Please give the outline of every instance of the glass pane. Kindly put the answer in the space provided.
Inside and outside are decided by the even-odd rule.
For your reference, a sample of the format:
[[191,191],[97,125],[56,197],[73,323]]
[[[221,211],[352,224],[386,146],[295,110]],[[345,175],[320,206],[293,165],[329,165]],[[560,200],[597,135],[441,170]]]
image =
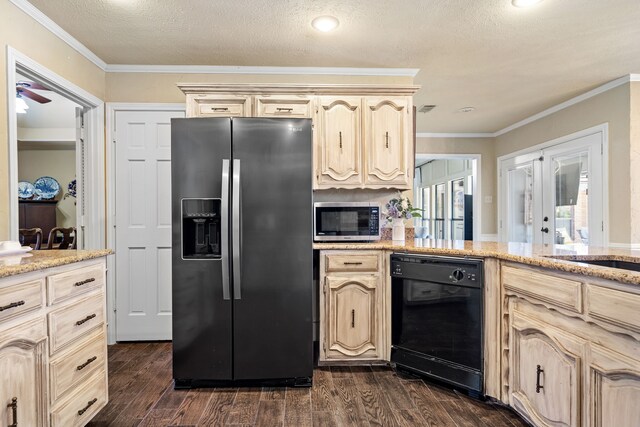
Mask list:
[[437,239],[444,239],[444,219],[435,219],[434,222],[434,235],[433,237]]
[[424,230],[423,235],[430,235],[432,230],[431,227],[431,188],[427,187],[422,189],[422,204],[421,209],[423,209],[422,213],[422,226],[425,227],[425,232]]
[[452,219],[464,219],[464,179],[460,179],[458,180],[452,181]]
[[589,205],[588,196],[588,153],[581,153],[576,155],[554,158],[553,162],[555,181],[555,244],[588,244],[588,209]]
[[464,240],[465,235],[464,231],[464,221],[462,220],[457,220],[453,219],[451,222],[452,230],[452,239],[457,240]]
[[533,243],[533,165],[527,165],[526,166],[508,171],[508,222],[508,239],[512,242],[520,242]]
[[445,219],[445,183],[441,184],[437,184],[435,187],[436,196],[435,203],[435,215],[436,219]]

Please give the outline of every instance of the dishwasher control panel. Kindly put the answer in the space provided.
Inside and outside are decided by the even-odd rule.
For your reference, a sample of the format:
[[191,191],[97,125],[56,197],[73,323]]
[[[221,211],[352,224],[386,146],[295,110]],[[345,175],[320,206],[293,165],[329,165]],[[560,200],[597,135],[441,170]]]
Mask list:
[[435,283],[450,284],[458,284],[462,286],[481,287],[483,275],[483,259],[464,257],[457,258],[455,257],[391,254],[391,273],[392,277],[398,277]]

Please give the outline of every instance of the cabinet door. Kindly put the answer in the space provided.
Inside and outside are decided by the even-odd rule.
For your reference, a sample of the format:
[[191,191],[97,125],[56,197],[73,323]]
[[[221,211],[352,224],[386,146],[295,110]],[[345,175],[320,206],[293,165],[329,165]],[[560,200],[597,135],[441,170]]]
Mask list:
[[569,337],[558,332],[551,327],[524,317],[515,316],[511,319],[510,374],[511,402],[513,407],[536,426],[580,426],[581,403],[580,392],[581,359],[577,344]]
[[318,130],[317,146],[318,162],[316,174],[317,183],[319,188],[359,188],[362,184],[361,161],[361,97],[319,97],[318,102],[317,122]]
[[365,187],[370,188],[388,187],[399,188],[410,188],[412,178],[410,156],[413,141],[410,130],[412,124],[411,117],[411,103],[409,98],[396,98],[366,97],[364,103],[365,107],[365,122],[363,144],[365,155]]
[[353,276],[349,277],[327,276],[325,280],[325,343],[325,353],[327,359],[379,358],[379,345],[378,340],[380,324],[378,320],[379,276]]
[[187,95],[187,117],[251,117],[251,96],[247,95],[221,94],[223,95],[214,94],[210,95]]
[[[634,359],[612,351],[592,343],[589,360],[588,391],[589,395],[590,421],[589,426],[596,427],[633,427],[638,426],[640,418],[640,360]],[[640,353],[635,355],[637,358]]]
[[44,321],[40,321],[27,327],[20,327],[13,331],[8,331],[0,341],[0,425],[9,425],[18,421],[19,426],[41,426],[46,425],[45,400],[44,394],[46,390],[45,378],[46,370],[45,354],[46,340]]

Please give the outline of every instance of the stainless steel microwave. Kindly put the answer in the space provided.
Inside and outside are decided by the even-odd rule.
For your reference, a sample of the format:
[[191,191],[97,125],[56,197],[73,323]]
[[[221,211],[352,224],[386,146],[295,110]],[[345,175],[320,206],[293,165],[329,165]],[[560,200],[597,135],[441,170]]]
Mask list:
[[314,204],[314,240],[323,242],[330,241],[371,241],[380,240],[380,204],[376,203],[358,202],[318,202]]

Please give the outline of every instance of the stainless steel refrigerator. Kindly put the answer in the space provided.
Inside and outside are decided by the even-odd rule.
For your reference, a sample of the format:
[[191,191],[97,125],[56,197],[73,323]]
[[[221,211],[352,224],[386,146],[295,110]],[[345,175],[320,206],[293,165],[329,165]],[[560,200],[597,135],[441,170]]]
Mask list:
[[312,307],[312,132],[310,119],[248,118],[191,118],[172,119],[171,140],[172,166],[172,287],[173,309],[173,372],[176,389],[229,383],[278,382],[310,386],[313,366]]

